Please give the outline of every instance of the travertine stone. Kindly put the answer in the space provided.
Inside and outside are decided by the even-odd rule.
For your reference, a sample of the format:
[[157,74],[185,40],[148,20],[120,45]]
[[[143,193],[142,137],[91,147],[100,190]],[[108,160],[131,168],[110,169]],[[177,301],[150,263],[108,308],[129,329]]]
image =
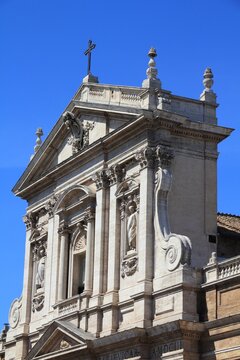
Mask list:
[[[27,200],[25,264],[22,297],[14,300],[10,309],[10,330],[0,336],[0,360],[18,360],[50,359],[59,357],[103,360],[124,359],[199,359],[200,355],[205,358],[215,347],[217,356],[226,349],[233,355],[238,336],[232,337],[230,346],[226,342],[224,326],[229,327],[229,332],[239,332],[238,310],[240,262],[239,258],[220,262],[211,254],[216,252],[216,244],[208,241],[216,236],[216,180],[217,144],[230,134],[231,130],[216,125],[216,97],[212,90],[212,73],[208,70],[204,76],[205,89],[200,100],[181,97],[161,88],[154,59],[157,52],[153,48],[149,51],[150,61],[143,87],[116,86],[99,84],[96,78],[89,73],[67,108],[33,158],[14,188],[15,194]],[[198,314],[204,322],[199,322]]]

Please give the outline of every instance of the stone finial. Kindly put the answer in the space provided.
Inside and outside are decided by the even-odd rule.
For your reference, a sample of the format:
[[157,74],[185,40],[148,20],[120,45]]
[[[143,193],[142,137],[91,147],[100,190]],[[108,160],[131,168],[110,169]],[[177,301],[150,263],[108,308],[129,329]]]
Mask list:
[[203,77],[203,81],[204,89],[201,95],[200,96],[200,100],[203,101],[207,101],[205,102],[216,104],[216,94],[213,92],[212,87],[214,82],[213,79],[213,74],[211,68],[207,67],[205,71]]
[[213,74],[211,68],[206,68],[206,69],[203,76],[204,77],[203,82],[204,88],[205,86],[205,91],[210,92],[212,92],[211,88],[212,86],[214,81],[213,80]]
[[39,149],[42,143],[42,142],[41,136],[43,136],[43,132],[42,128],[37,128],[36,133],[35,133],[37,137],[35,146],[34,147],[34,153],[31,157],[30,160],[32,159]]
[[154,58],[157,56],[157,53],[155,48],[151,47],[148,53],[148,55],[150,58],[148,65],[149,66],[146,72],[147,76],[147,79],[144,80],[142,84],[142,87],[147,88],[156,88],[160,89],[161,87],[161,81],[157,78],[158,72],[157,68],[156,67],[156,63]]

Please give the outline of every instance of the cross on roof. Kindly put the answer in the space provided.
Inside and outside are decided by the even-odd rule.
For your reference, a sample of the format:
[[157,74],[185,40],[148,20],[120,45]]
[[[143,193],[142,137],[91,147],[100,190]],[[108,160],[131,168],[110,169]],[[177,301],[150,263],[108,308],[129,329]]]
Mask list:
[[96,44],[93,44],[91,40],[89,40],[88,43],[88,49],[83,53],[86,55],[88,55],[88,68],[87,73],[88,75],[91,74],[91,70],[90,72],[91,66],[91,52],[96,46]]

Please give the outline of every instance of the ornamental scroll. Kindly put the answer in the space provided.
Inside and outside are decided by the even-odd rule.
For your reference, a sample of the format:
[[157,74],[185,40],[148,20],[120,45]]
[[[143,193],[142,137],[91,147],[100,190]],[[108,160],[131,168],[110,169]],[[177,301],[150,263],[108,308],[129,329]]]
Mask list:
[[168,218],[168,195],[171,188],[172,181],[171,164],[173,157],[174,157],[173,150],[165,146],[158,145],[156,148],[156,157],[158,164],[156,173],[155,190],[155,214],[154,218],[155,236],[156,246],[160,245],[160,246],[165,252],[165,260],[168,271],[172,271],[176,269],[181,265],[190,265],[191,261],[191,240],[186,236],[172,233],[170,229]]

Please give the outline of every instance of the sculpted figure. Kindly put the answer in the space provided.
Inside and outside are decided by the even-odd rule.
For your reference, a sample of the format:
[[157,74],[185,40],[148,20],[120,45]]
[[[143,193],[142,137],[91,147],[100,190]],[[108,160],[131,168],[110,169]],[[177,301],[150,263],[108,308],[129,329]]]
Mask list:
[[130,214],[128,218],[127,225],[127,233],[129,249],[132,250],[132,249],[136,249],[136,244],[137,226],[137,217],[135,207],[133,204],[130,204],[128,208]]
[[39,252],[40,258],[38,262],[36,276],[35,280],[36,288],[36,289],[43,288],[44,288],[44,284],[45,270],[45,251],[42,247]]

